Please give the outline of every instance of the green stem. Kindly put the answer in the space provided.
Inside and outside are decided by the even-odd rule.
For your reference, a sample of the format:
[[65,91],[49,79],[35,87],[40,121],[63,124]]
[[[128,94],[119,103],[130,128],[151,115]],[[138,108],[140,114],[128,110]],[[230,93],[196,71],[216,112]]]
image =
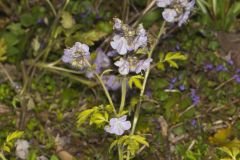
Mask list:
[[0,159],[3,160],[8,160],[6,158],[2,152],[0,152]]
[[122,94],[121,99],[121,105],[120,103],[119,113],[121,113],[124,109],[126,96],[127,84],[127,79],[128,78],[124,77],[122,83],[122,88],[121,89],[122,93],[120,94]]
[[118,145],[118,152],[119,160],[123,160],[123,156],[121,147],[122,146]]
[[[116,110],[113,103],[112,99],[103,81],[102,80],[102,79],[95,70],[92,70],[92,71],[100,83],[108,100],[110,104],[113,108],[114,114],[117,114]],[[92,67],[88,60],[85,59],[85,61],[91,70]]]
[[65,76],[77,81],[90,87],[92,87],[96,85],[95,83],[86,79],[76,76],[72,74],[69,73],[75,73],[75,74],[77,73],[79,74],[79,72],[77,72],[76,73],[74,71],[51,65],[42,63],[36,63],[35,65],[34,61],[27,61],[27,63],[26,64],[31,66],[35,66],[36,67],[45,69],[51,72]]
[[96,77],[100,83],[108,100],[110,104],[113,108],[115,114],[117,114],[116,110],[113,103],[110,95],[105,85],[100,76],[96,73],[94,73]]
[[[145,75],[143,83],[143,86],[140,93],[140,97],[139,102],[136,109],[134,116],[132,129],[131,132],[132,136],[134,134],[136,127],[140,112],[140,108],[141,108],[142,101],[146,86],[149,74],[150,74],[150,70],[151,68],[149,67],[146,72]],[[166,22],[164,21],[158,34],[157,38],[155,42],[151,48],[151,49],[148,55],[148,58],[151,58],[154,50],[155,49],[157,44],[158,44],[160,37],[164,34],[165,30],[165,26]]]
[[50,7],[55,17],[57,17],[57,13],[54,7],[50,1],[51,0],[46,0],[46,1]]

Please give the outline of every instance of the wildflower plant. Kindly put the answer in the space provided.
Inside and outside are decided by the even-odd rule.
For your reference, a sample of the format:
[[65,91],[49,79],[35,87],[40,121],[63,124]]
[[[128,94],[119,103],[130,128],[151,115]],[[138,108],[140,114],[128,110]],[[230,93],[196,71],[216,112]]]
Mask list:
[[[174,68],[178,68],[176,60],[186,60],[186,55],[179,53],[170,52],[166,54],[160,53],[160,60],[154,65],[152,55],[162,35],[165,34],[166,28],[166,22],[178,22],[178,26],[180,26],[187,21],[188,18],[195,2],[186,0],[178,0],[174,1],[170,0],[166,1],[157,0],[156,3],[159,7],[165,8],[162,14],[165,20],[163,23],[155,40],[150,41],[149,34],[144,28],[143,24],[140,24],[136,27],[126,24],[121,20],[117,18],[113,19],[114,23],[113,26],[114,34],[110,41],[111,50],[107,53],[105,53],[100,49],[95,50],[97,54],[94,59],[93,53],[90,52],[89,46],[80,42],[76,42],[73,46],[64,50],[64,54],[61,60],[79,72],[84,73],[87,78],[91,79],[96,78],[101,86],[108,100],[108,104],[101,104],[90,109],[86,109],[79,113],[77,122],[79,127],[87,123],[103,129],[107,134],[115,136],[117,138],[111,143],[109,151],[110,151],[116,148],[118,151],[118,156],[119,160],[132,159],[140,148],[142,146],[149,146],[146,138],[140,135],[136,135],[136,126],[140,115],[140,111],[147,83],[151,68],[156,67],[161,70],[164,70],[167,65]],[[126,95],[134,86],[140,90],[137,105],[134,111],[126,109]],[[121,88],[121,94],[120,105],[113,100],[109,90],[115,91]],[[61,70],[68,71],[67,69],[63,69]]]

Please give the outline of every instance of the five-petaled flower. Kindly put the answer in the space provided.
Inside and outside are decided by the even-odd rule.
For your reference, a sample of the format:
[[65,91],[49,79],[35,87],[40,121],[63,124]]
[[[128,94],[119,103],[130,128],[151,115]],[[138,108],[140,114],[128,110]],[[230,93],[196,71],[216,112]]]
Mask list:
[[119,118],[112,118],[110,121],[108,126],[105,126],[105,131],[112,134],[121,135],[127,130],[129,130],[131,128],[131,124],[130,121],[126,121],[127,117],[125,114],[124,116],[123,116]]

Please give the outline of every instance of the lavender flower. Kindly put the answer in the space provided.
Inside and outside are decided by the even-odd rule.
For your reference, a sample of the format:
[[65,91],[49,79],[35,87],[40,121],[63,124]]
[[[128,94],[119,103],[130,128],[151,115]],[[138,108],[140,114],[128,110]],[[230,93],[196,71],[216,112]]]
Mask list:
[[175,77],[173,78],[171,78],[170,83],[168,89],[172,90],[174,88],[174,84],[177,82],[177,78]]
[[144,60],[141,60],[139,61],[135,70],[135,73],[138,74],[142,71],[146,71],[150,66],[150,63],[154,60],[152,58],[148,58]]
[[195,0],[190,0],[192,1],[186,0],[156,0],[156,3],[158,7],[165,8],[162,14],[163,18],[168,22],[172,23],[173,22],[178,22],[178,26],[182,26],[182,24],[186,23],[187,19],[188,20],[190,13],[193,8],[195,4]]
[[185,90],[185,86],[183,84],[179,86],[179,90],[183,92]]
[[240,83],[240,75],[234,75],[233,77],[237,83]]
[[126,75],[130,72],[134,72],[134,73],[138,74],[142,71],[146,71],[150,66],[151,61],[152,63],[152,58],[148,58],[143,60],[139,60],[135,57],[129,57],[126,59],[120,58],[120,60],[115,62],[114,64],[120,68],[118,69],[120,74],[122,75]]
[[232,66],[233,64],[234,66],[234,64],[233,60],[230,59],[226,62],[228,62],[228,64]]
[[196,106],[197,105],[200,103],[200,97],[196,94],[196,90],[195,89],[191,89],[191,96],[193,104],[194,105]]
[[106,75],[108,76],[103,76],[103,81],[106,86],[108,90],[114,90],[112,91],[118,90],[121,86],[121,79],[114,75]]
[[120,68],[118,70],[121,75],[127,75],[129,73],[130,69],[130,65],[128,61],[122,58],[120,60],[115,62],[114,64]]
[[113,18],[114,22],[114,29],[119,30],[121,29],[122,25],[122,21],[121,20],[117,18]]
[[240,69],[237,69],[236,72],[239,73],[240,73]]
[[[97,73],[101,73],[103,69],[104,69],[110,66],[110,60],[108,56],[104,53],[102,49],[97,49],[96,54],[97,52],[97,56],[96,58],[93,62],[93,63],[95,67],[95,72]],[[93,71],[90,71],[86,72],[86,77],[91,78],[93,78],[94,74],[93,75]]]
[[113,49],[115,49],[120,55],[124,55],[131,51],[136,51],[140,48],[147,46],[147,38],[145,29],[144,29],[142,24],[140,24],[136,30],[135,30],[127,25],[126,24],[122,24],[122,22],[120,19],[114,18],[114,23],[115,21],[114,28],[116,30],[117,30],[116,34],[113,38],[113,39],[110,43]]
[[177,16],[177,12],[173,9],[165,9],[162,14],[163,17],[166,21],[172,23],[170,22],[174,22]]
[[20,139],[18,140],[17,140],[15,144],[16,148],[16,156],[21,159],[27,159],[29,151],[28,148],[29,150],[29,142],[25,140]]
[[227,68],[226,67],[222,65],[219,65],[216,67],[216,71],[219,72],[223,71],[227,71]]
[[86,68],[88,65],[86,61],[88,61],[90,57],[89,47],[85,44],[81,44],[80,42],[76,42],[73,46],[74,47],[69,48],[64,50],[64,55],[62,56],[62,60],[64,63],[68,63],[72,65],[72,66],[77,68],[82,69]]
[[194,127],[198,126],[197,125],[197,121],[198,120],[194,119],[191,121],[191,125]]
[[133,46],[134,46],[133,48],[135,51],[139,49],[140,48],[146,47],[148,38],[147,38],[145,29],[144,29],[142,24],[140,24],[137,29],[137,31],[135,39],[133,41]]
[[177,82],[177,78],[175,77],[171,79],[170,82],[171,83],[173,84]]
[[212,65],[214,64],[206,64],[205,66],[204,64],[204,69],[207,70],[212,70],[214,66]]
[[163,8],[171,4],[173,0],[156,0],[156,2],[157,6]]
[[113,118],[111,119],[109,124],[110,124],[109,126],[105,126],[105,131],[112,134],[121,135],[123,134],[125,130],[129,130],[131,128],[131,124],[130,121],[126,121],[127,117],[125,114],[124,116],[123,116],[119,118]]
[[129,47],[128,44],[127,40],[125,38],[118,35],[116,35],[113,37],[113,41],[110,42],[111,45],[113,49],[117,50],[117,52],[121,55],[125,55],[127,52]]

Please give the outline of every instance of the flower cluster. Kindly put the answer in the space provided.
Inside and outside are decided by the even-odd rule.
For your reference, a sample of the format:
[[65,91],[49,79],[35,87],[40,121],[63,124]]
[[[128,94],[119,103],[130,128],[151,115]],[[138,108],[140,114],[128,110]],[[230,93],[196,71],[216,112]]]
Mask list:
[[147,44],[148,40],[146,32],[141,23],[137,28],[138,29],[134,29],[127,25],[122,23],[123,22],[119,19],[115,18],[114,21],[115,21],[114,28],[116,32],[111,42],[111,47],[117,51],[119,55],[124,56],[114,63],[119,68],[118,70],[121,75],[126,75],[130,73],[130,72],[138,74],[142,71],[146,71],[150,66],[151,61],[153,60],[151,58],[143,59],[139,59],[137,56],[133,55],[129,55],[132,51],[137,52],[140,48],[145,49],[147,48]]
[[90,60],[90,56],[89,47],[85,44],[83,44],[79,42],[77,42],[70,48],[68,48],[64,50],[64,55],[62,57],[62,61],[69,64],[75,68],[81,69],[85,69],[85,68],[89,67],[88,62],[89,58]]
[[105,126],[105,131],[112,134],[121,135],[123,134],[125,130],[129,130],[131,128],[131,124],[130,121],[126,121],[127,117],[125,114],[124,116],[123,116],[119,118],[112,118],[109,123],[110,124],[109,126]]
[[172,23],[173,22],[178,22],[178,26],[182,26],[182,24],[183,24],[188,20],[190,13],[193,8],[195,4],[195,0],[160,0],[156,0],[156,3],[158,7],[164,8],[164,10],[162,14],[163,18],[168,22]]
[[146,71],[150,66],[150,63],[153,61],[151,60],[153,59],[149,58],[142,60],[138,60],[137,57],[131,57],[129,56],[128,58],[124,59],[125,58],[120,58],[120,60],[115,62],[114,64],[120,68],[118,70],[121,75],[126,75],[130,73],[128,72],[136,72],[134,73],[138,74],[142,71]]

